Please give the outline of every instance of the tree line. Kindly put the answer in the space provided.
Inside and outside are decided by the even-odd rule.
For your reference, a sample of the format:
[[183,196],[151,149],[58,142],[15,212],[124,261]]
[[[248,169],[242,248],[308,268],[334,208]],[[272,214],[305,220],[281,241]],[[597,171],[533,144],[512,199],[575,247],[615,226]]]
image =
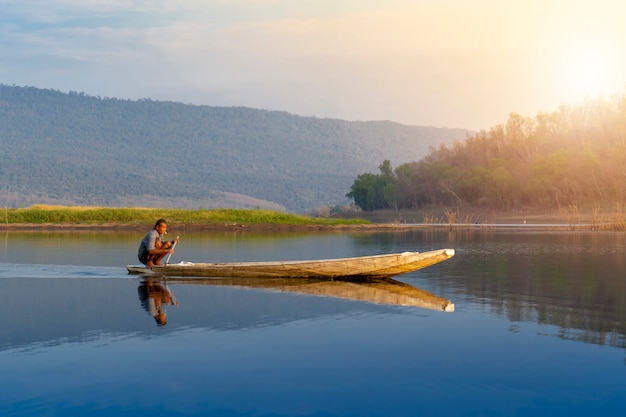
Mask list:
[[462,142],[456,141],[450,146],[431,147],[428,154],[418,161],[403,163],[393,170],[388,159],[379,166],[380,174],[360,174],[352,185],[347,197],[363,210],[420,208],[426,206],[470,206],[502,210],[523,207],[550,209],[573,205],[578,206],[622,204],[626,196],[626,94],[604,99],[589,99],[575,105],[561,105],[557,111],[540,113],[534,118],[511,113],[506,123],[476,133]]

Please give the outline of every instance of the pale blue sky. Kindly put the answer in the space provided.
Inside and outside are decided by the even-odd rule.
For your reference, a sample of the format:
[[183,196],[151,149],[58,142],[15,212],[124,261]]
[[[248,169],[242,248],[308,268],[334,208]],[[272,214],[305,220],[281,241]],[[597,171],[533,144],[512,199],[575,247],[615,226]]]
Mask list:
[[626,79],[626,31],[622,22],[626,12],[626,3],[620,0],[344,0],[0,0],[0,83],[83,92],[90,95],[134,99],[145,98],[222,106],[243,106],[284,111],[305,116],[329,117],[350,120],[391,120],[408,124],[485,129],[505,121],[512,111],[529,117],[590,96],[623,93]]

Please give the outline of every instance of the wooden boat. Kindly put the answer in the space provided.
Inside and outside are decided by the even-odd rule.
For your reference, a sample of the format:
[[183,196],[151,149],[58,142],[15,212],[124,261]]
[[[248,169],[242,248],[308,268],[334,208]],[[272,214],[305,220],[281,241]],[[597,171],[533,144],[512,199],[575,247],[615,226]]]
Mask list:
[[128,265],[128,272],[132,274],[157,275],[185,277],[226,277],[283,278],[316,278],[354,280],[385,278],[421,269],[448,259],[454,255],[454,249],[442,249],[423,253],[415,252],[405,252],[401,253],[348,258],[296,261],[244,262],[228,263],[192,263],[186,262],[149,267]]
[[167,283],[173,286],[178,284],[221,286],[231,286],[254,289],[261,289],[278,292],[287,292],[311,296],[328,297],[367,302],[378,304],[408,306],[447,312],[454,312],[454,304],[449,300],[399,281],[389,278],[372,279],[363,282],[353,281],[301,278],[193,278],[167,277]]

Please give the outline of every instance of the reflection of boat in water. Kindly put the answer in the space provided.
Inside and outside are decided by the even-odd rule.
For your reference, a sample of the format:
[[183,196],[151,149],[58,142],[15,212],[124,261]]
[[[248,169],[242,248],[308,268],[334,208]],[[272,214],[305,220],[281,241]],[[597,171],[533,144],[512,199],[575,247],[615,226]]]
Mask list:
[[289,292],[308,295],[338,298],[369,302],[380,304],[410,306],[441,311],[454,312],[454,305],[451,301],[407,284],[388,278],[378,278],[356,282],[352,281],[319,279],[281,278],[168,278],[167,281],[174,284],[213,285],[214,286],[233,286],[282,292]]
[[427,252],[406,252],[402,253],[348,258],[299,261],[248,262],[225,263],[185,263],[160,265],[149,268],[142,266],[126,266],[130,274],[149,274],[170,276],[211,277],[244,277],[267,278],[319,278],[348,279],[353,280],[389,277],[417,270],[440,262],[454,256],[454,249],[441,249]]

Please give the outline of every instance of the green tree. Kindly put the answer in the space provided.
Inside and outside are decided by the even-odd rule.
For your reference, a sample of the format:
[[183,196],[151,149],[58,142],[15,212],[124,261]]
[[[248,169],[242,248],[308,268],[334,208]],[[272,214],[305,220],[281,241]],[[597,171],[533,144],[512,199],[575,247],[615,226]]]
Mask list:
[[380,174],[365,173],[358,176],[351,187],[351,191],[345,195],[346,197],[353,200],[355,204],[363,210],[368,211],[388,208],[392,207],[397,208],[397,187],[390,160],[386,160],[379,166]]

